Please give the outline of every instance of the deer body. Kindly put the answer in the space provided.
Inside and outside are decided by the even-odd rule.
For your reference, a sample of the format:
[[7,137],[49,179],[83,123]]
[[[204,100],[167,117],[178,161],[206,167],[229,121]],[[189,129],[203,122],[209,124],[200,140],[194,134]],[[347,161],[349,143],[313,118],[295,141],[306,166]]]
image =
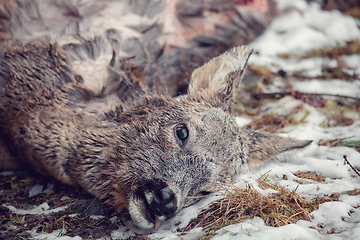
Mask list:
[[[115,30],[106,30],[107,36],[96,37],[90,41],[81,40],[79,45],[55,43],[53,39],[38,40],[13,38],[1,41],[0,60],[0,148],[2,152],[0,159],[0,169],[14,169],[26,166],[42,174],[51,176],[66,184],[80,186],[118,212],[127,210],[136,225],[143,228],[157,228],[162,221],[173,216],[183,208],[193,203],[195,198],[217,189],[217,183],[232,179],[236,175],[252,166],[263,162],[281,152],[304,147],[311,142],[284,138],[271,134],[239,129],[231,115],[231,106],[244,73],[252,48],[245,46],[233,48],[199,67],[192,73],[187,94],[178,101],[172,98],[174,91],[156,91],[167,86],[155,87],[168,73],[164,74],[159,82],[159,65],[152,65],[150,59],[156,60],[156,44],[146,49],[148,60],[140,61],[137,57],[124,59],[119,54],[118,44],[122,40]],[[139,41],[133,39],[133,51],[147,44],[137,45]],[[148,75],[150,80],[144,80],[143,75]],[[97,63],[104,60],[101,66]]]
[[9,162],[17,161],[19,165],[27,165],[40,173],[49,175],[67,184],[80,186],[120,212],[127,208],[135,223],[140,227],[149,228],[156,226],[161,221],[172,216],[182,208],[192,203],[188,197],[193,197],[215,190],[217,182],[232,178],[253,163],[262,162],[280,152],[306,146],[309,142],[281,138],[275,135],[241,130],[230,116],[230,105],[245,69],[246,63],[252,51],[249,47],[235,48],[208,62],[192,74],[188,95],[176,101],[169,96],[152,93],[142,95],[124,109],[121,104],[107,112],[90,110],[83,106],[89,101],[86,87],[77,82],[63,51],[58,46],[47,43],[38,43],[18,44],[10,41],[5,47],[6,51],[2,53],[1,65],[3,69],[1,81],[0,109],[2,141],[6,144],[11,157],[2,161],[3,167]]

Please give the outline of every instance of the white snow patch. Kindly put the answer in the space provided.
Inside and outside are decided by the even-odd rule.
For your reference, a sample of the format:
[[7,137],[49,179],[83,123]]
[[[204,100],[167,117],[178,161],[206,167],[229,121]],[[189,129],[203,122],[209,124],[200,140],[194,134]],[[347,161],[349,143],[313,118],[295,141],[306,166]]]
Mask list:
[[243,223],[236,224],[225,227],[223,229],[219,230],[217,235],[212,240],[221,240],[244,239],[281,239],[285,240],[289,239],[315,239],[316,233],[317,231],[314,229],[307,230],[300,226],[292,224],[277,228],[265,226],[263,220],[257,217],[254,218]]
[[327,94],[347,96],[356,98],[360,98],[360,80],[355,80],[357,81],[350,82],[339,80],[317,80],[316,79],[312,80],[299,82],[293,82],[293,89],[296,90],[307,93],[314,93]]
[[[268,55],[275,56],[284,53],[302,53],[313,49],[338,46],[338,44],[343,45],[347,41],[355,40],[360,38],[360,32],[354,19],[343,15],[337,11],[333,11],[329,12],[320,10],[319,4],[315,3],[304,5],[304,1],[287,1],[296,7],[291,10],[274,20],[264,34],[252,42],[251,46],[262,55]],[[282,5],[285,1],[279,1]],[[252,63],[255,59],[250,60]]]
[[5,207],[6,207],[13,212],[17,214],[25,215],[28,214],[45,214],[54,213],[62,211],[63,211],[69,206],[64,206],[52,209],[50,209],[50,207],[47,202],[45,202],[40,205],[28,210],[19,209],[9,205],[5,204],[2,205]]
[[89,218],[96,220],[105,218],[105,216],[99,215],[91,215]]
[[78,236],[72,237],[67,236],[63,236],[64,233],[65,235],[65,231],[61,229],[62,230],[54,230],[53,232],[49,233],[37,233],[35,228],[31,231],[28,232],[32,235],[32,239],[51,240],[82,240],[82,238]]
[[245,126],[251,122],[252,120],[252,119],[245,117],[236,116],[235,119],[236,124],[241,127]]
[[49,195],[53,193],[54,192],[53,190],[53,186],[54,188],[53,184],[49,184],[51,183],[47,184],[46,188],[44,190],[44,185],[38,185],[40,184],[33,185],[29,191],[29,197],[32,197],[42,193],[46,193],[44,194]]
[[359,79],[360,75],[360,55],[356,55],[355,54],[351,55],[346,55],[342,56],[343,61],[344,60],[347,67],[348,68],[343,69],[343,71],[351,75],[354,75],[358,77]]

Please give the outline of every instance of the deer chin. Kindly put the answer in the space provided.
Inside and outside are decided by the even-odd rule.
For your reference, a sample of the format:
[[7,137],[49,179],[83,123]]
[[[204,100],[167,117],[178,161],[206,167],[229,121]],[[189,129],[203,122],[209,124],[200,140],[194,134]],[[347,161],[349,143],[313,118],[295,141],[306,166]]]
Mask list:
[[132,195],[129,202],[129,213],[135,225],[141,228],[148,229],[154,228],[155,226],[155,221],[156,217],[154,215],[152,218],[146,208],[146,205],[144,199],[141,199],[136,197]]
[[135,225],[141,228],[146,229],[155,229],[155,230],[160,226],[161,222],[165,220],[167,218],[164,216],[159,216],[155,214],[153,214],[149,208],[149,205],[145,199],[132,195],[129,202],[129,213]]

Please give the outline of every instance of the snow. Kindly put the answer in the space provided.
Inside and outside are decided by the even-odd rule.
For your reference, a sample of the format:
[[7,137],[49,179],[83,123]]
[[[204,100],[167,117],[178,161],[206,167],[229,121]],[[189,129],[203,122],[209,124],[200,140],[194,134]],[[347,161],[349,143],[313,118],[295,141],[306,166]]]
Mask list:
[[263,220],[257,217],[254,218],[243,223],[241,223],[225,227],[219,231],[217,235],[212,239],[217,240],[221,240],[244,239],[281,239],[285,240],[296,239],[317,239],[313,238],[313,234],[316,230],[311,228],[311,231],[307,231],[303,228],[297,225],[293,224],[287,225],[283,227],[276,228],[270,227],[265,226]]
[[[278,0],[279,8],[287,11],[275,20],[263,35],[249,44],[260,54],[256,54],[249,59],[251,64],[267,66],[274,72],[281,70],[288,72],[300,71],[306,76],[314,79],[306,81],[296,81],[291,83],[294,90],[306,93],[315,93],[346,96],[360,98],[360,80],[350,82],[334,79],[320,80],[315,78],[322,74],[321,66],[338,67],[338,63],[334,60],[316,57],[303,59],[297,58],[284,59],[279,56],[285,53],[291,56],[298,56],[319,48],[328,48],[345,45],[345,41],[360,39],[360,32],[354,19],[342,15],[337,11],[328,12],[320,10],[316,3],[308,4],[304,1],[290,1]],[[244,182],[250,183],[263,194],[267,194],[257,187],[256,179],[266,173],[271,183],[277,183],[290,189],[295,189],[298,194],[304,198],[311,199],[317,196],[328,196],[332,194],[360,188],[360,180],[349,166],[344,164],[343,155],[347,155],[353,166],[360,167],[360,153],[353,149],[345,147],[329,148],[315,144],[322,139],[336,139],[350,137],[354,140],[360,140],[360,116],[352,125],[329,128],[319,127],[326,117],[314,107],[304,104],[304,108],[310,113],[306,118],[306,123],[298,125],[292,128],[287,128],[288,132],[283,135],[299,139],[310,139],[314,141],[311,146],[299,152],[283,154],[276,159],[269,162],[260,168],[240,176],[236,186],[245,187]],[[351,196],[347,194],[342,194],[337,202],[328,202],[320,205],[319,209],[311,213],[312,221],[303,221],[277,228],[265,226],[263,220],[258,217],[245,222],[225,227],[218,231],[213,240],[242,239],[357,239],[360,233],[360,196]],[[288,96],[281,99],[275,103],[266,105],[264,114],[272,113],[285,114],[301,102]],[[327,179],[322,183],[309,180],[307,184],[299,184],[293,180],[298,179],[293,173],[297,171],[309,171],[320,172]],[[342,56],[347,68],[342,70],[352,75],[360,72],[360,56],[356,55]],[[276,92],[282,83],[275,81],[271,89],[267,89],[268,92]],[[335,234],[326,234],[334,229]],[[282,179],[283,174],[287,176],[287,180]]]
[[[279,54],[288,53],[297,56],[319,48],[342,46],[348,41],[360,38],[360,33],[357,21],[336,11],[322,11],[317,3],[308,3],[304,0],[289,1],[285,0],[277,0],[279,9],[284,10],[282,14],[274,20],[270,26],[262,36],[248,44],[260,54],[255,54],[249,59],[250,64],[265,65],[275,72],[282,69],[288,72],[304,71],[306,76],[316,78],[305,82],[297,81],[292,83],[294,89],[302,92],[341,95],[360,98],[360,80],[348,82],[335,79],[319,80],[315,77],[320,75],[322,65],[337,67],[337,61],[324,58],[290,59],[279,58]],[[295,152],[283,154],[259,168],[243,174],[238,177],[237,186],[243,187],[247,184],[251,184],[263,194],[267,194],[272,191],[265,191],[257,188],[256,179],[266,173],[270,182],[277,183],[290,189],[295,189],[298,194],[307,199],[360,188],[360,178],[355,175],[348,165],[344,165],[343,155],[347,155],[353,166],[360,167],[360,153],[351,148],[345,147],[330,148],[316,145],[320,139],[335,139],[351,137],[355,140],[360,140],[360,118],[351,125],[326,128],[319,126],[327,117],[315,108],[291,97],[287,96],[272,104],[267,105],[265,114],[269,112],[283,114],[300,104],[309,112],[304,123],[288,128],[288,132],[281,135],[302,139],[309,139],[314,141],[307,149]],[[276,228],[265,226],[263,220],[259,218],[255,218],[242,223],[232,225],[222,228],[213,240],[242,239],[342,239],[353,240],[358,239],[360,234],[360,196],[351,196],[347,194],[342,194],[337,202],[329,202],[321,204],[318,210],[311,213],[312,221],[300,221],[296,223]],[[201,229],[195,229],[183,236],[179,236],[174,225],[180,222],[179,228],[186,226],[192,218],[196,217],[200,210],[221,196],[214,194],[183,210],[173,218],[163,223],[157,231],[139,229],[135,227],[130,227],[121,226],[111,234],[111,239],[125,239],[136,234],[146,234],[153,239],[194,239],[202,235]],[[311,171],[320,172],[327,179],[323,182],[316,182],[309,180],[309,183],[300,185],[293,180],[297,178],[293,173],[297,171]],[[20,214],[26,214],[47,213],[60,210],[65,207],[49,210],[49,205],[45,203],[31,210],[22,210],[6,205],[11,211]],[[348,74],[360,73],[360,55],[351,55],[342,57],[348,68]],[[31,233],[34,239],[82,239],[78,237],[73,238],[61,236],[61,230],[48,234]],[[248,124],[251,120],[248,116],[235,117],[236,122],[241,126]],[[31,194],[35,195],[42,192],[43,188],[35,185]],[[335,229],[335,234],[327,234],[331,229]],[[287,176],[287,180],[282,179],[283,174]],[[120,219],[113,218],[114,223]]]
[[49,183],[45,189],[44,190],[44,186],[42,185],[37,184],[33,186],[32,187],[29,192],[29,197],[32,197],[42,193],[44,193],[48,195],[52,194],[53,192],[53,187],[54,187],[53,185]]
[[238,126],[243,127],[250,123],[252,120],[250,118],[237,116],[236,115],[235,120]]
[[52,209],[50,209],[50,207],[47,202],[45,202],[40,205],[28,210],[19,209],[9,205],[5,204],[2,205],[10,210],[16,214],[26,215],[27,214],[46,214],[60,212],[65,210],[68,206],[64,205],[66,206],[59,207]]
[[31,231],[28,232],[32,235],[32,237],[35,239],[39,239],[50,240],[54,239],[59,240],[82,240],[82,238],[78,236],[74,237],[64,236],[62,235],[66,232],[62,230],[56,230],[49,234],[43,233],[38,233],[34,230]]
[[354,55],[344,56],[343,55],[343,59],[348,68],[349,69],[344,69],[344,73],[345,72],[351,75],[355,75],[353,74],[359,75],[360,73],[360,64],[359,66],[360,60],[360,55],[358,55],[352,54]]
[[[337,11],[321,11],[319,4],[315,3],[307,4],[303,1],[287,1],[287,9],[283,14],[273,21],[265,33],[250,44],[253,47],[263,55],[275,56],[284,53],[301,53],[322,47],[336,47],[338,44],[343,45],[348,41],[360,38],[360,33],[355,20],[353,18],[343,15]],[[252,63],[257,61],[256,57],[249,60]],[[279,1],[281,9],[285,1]]]
[[292,83],[293,87],[294,90],[298,90],[302,92],[309,93],[316,93],[329,94],[347,96],[351,97],[360,98],[360,80],[357,80],[353,82],[348,82],[340,80],[322,80],[320,81],[315,79],[310,81],[302,82],[296,82]]

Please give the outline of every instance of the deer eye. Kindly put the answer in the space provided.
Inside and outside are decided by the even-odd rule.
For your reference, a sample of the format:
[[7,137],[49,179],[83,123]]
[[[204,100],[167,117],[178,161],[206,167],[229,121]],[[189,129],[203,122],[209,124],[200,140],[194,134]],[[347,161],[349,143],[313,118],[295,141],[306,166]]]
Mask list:
[[178,140],[180,140],[182,142],[186,140],[189,134],[188,129],[184,124],[180,124],[176,126],[174,130],[175,130],[175,134]]

